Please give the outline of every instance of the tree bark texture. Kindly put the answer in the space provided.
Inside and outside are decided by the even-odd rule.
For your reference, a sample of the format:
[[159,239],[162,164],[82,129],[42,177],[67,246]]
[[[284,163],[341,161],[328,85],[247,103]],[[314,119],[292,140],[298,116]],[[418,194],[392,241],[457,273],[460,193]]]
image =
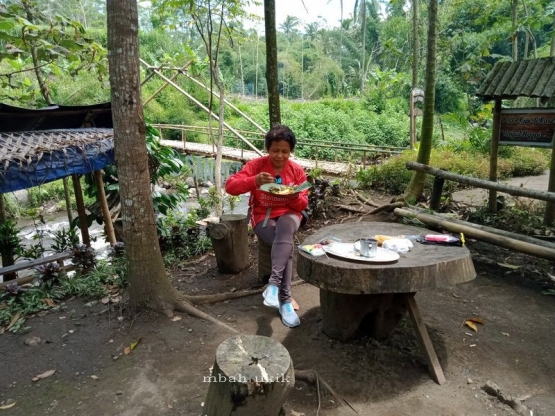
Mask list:
[[288,351],[282,344],[270,338],[256,335],[236,335],[224,341],[217,349],[215,361],[210,379],[210,383],[202,414],[204,416],[250,416],[255,415],[278,416],[285,401],[295,382],[293,364]]
[[[436,76],[436,56],[437,34],[437,22],[438,0],[430,0],[428,12],[428,34],[427,45],[426,68],[426,74],[423,118],[421,130],[421,137],[417,160],[419,163],[428,164],[431,155],[434,123],[435,92]],[[410,182],[404,195],[405,200],[409,203],[413,203],[419,198],[423,191],[425,185],[426,175],[420,172],[415,172],[412,177]]]
[[281,123],[278,72],[277,47],[277,39],[275,19],[275,0],[264,0],[265,35],[266,37],[266,71],[267,91],[268,97],[270,126]]
[[248,228],[245,215],[237,214],[228,214],[222,216],[219,223],[213,224],[208,227],[208,234],[211,239],[212,244],[216,258],[218,269],[220,273],[238,273],[247,269],[250,265],[248,246]]
[[110,77],[115,152],[121,196],[123,230],[130,288],[130,307],[133,312],[149,307],[158,310],[173,310],[171,293],[174,289],[167,278],[158,241],[151,195],[144,117],[140,91],[138,30],[138,19],[137,2],[133,0],[107,0],[109,69]]

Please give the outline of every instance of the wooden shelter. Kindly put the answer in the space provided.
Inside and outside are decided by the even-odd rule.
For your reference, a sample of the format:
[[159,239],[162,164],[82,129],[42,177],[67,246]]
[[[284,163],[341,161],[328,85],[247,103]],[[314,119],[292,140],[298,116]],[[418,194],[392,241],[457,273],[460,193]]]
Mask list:
[[[530,108],[516,108],[512,109],[502,108],[502,100],[514,100],[521,97],[537,98],[543,105],[555,96],[555,57],[549,57],[513,62],[497,62],[481,85],[476,95],[487,101],[494,100],[495,104],[493,112],[493,126],[490,157],[490,181],[497,181],[497,171],[498,149],[499,145],[509,145],[553,148],[555,137],[555,109],[542,107]],[[555,215],[555,203],[548,202],[545,215],[545,223],[552,223]],[[489,210],[495,212],[497,208],[497,190],[490,190],[489,197]],[[552,168],[550,176],[548,191],[555,192],[555,177],[553,168],[555,164],[555,157],[552,149]]]
[[[90,245],[87,221],[83,197],[79,176],[94,172],[99,191],[99,197],[110,243],[116,243],[111,219],[103,187],[101,170],[106,166],[114,163],[114,154],[111,107],[110,102],[89,106],[53,106],[35,110],[0,104],[0,194],[29,188],[71,176],[75,193],[83,244]],[[0,198],[0,220],[5,220],[3,205],[3,198]],[[4,267],[10,262],[2,253]]]

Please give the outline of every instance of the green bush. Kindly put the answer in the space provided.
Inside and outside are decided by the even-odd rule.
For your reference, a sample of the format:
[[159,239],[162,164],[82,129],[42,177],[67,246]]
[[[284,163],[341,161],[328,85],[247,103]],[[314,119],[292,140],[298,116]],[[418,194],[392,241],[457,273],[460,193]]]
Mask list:
[[[357,179],[362,187],[379,189],[391,194],[403,194],[414,172],[406,169],[406,162],[416,160],[416,152],[406,151],[401,155],[393,157],[381,166],[376,166],[357,172]],[[483,179],[487,179],[489,175],[490,161],[488,155],[477,153],[461,151],[457,152],[445,148],[432,151],[429,165],[439,169],[462,175]],[[548,167],[549,159],[547,152],[538,149],[526,148],[514,148],[514,152],[511,158],[498,158],[498,178],[503,179],[516,176],[536,175],[545,171]],[[444,190],[447,194],[467,187],[454,181],[445,181]],[[424,193],[430,192],[433,185],[433,175],[427,175]]]

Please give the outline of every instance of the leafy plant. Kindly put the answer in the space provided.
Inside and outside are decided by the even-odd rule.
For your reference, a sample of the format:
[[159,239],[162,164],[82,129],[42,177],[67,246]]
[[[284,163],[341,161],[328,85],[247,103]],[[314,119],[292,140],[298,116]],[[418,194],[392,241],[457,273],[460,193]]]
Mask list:
[[4,288],[3,297],[4,299],[13,298],[20,298],[28,289],[24,287],[18,285],[17,282],[11,282],[13,283],[8,283]]
[[96,253],[94,248],[88,246],[83,244],[77,244],[73,249],[73,257],[72,259],[73,263],[83,271],[87,271],[95,267],[96,263]]
[[77,227],[71,227],[66,230],[66,228],[62,228],[54,233],[53,242],[50,248],[57,253],[59,253],[73,249],[79,242],[79,237],[77,234]]
[[51,262],[43,265],[40,265],[34,268],[37,273],[36,278],[38,286],[42,286],[47,288],[51,288],[55,286],[59,285],[60,281],[65,275],[61,268],[59,264],[55,262]]
[[13,250],[19,248],[21,242],[18,236],[18,230],[14,221],[10,220],[6,220],[6,221],[0,224],[0,251]]

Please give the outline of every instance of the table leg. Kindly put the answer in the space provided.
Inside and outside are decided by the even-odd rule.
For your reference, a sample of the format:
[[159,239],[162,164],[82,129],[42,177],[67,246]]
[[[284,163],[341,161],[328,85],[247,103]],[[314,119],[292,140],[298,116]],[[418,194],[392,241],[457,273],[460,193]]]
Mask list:
[[324,290],[320,290],[320,301],[322,314],[323,330],[329,337],[342,341],[347,341],[354,338],[358,335],[368,335],[379,340],[387,339],[402,318],[407,314],[406,294],[392,294],[358,295],[342,294]]
[[410,317],[413,324],[418,339],[421,346],[424,351],[428,364],[428,368],[431,376],[435,382],[441,385],[445,383],[446,380],[443,371],[439,362],[432,343],[421,315],[416,302],[414,293],[406,294],[406,300]]

